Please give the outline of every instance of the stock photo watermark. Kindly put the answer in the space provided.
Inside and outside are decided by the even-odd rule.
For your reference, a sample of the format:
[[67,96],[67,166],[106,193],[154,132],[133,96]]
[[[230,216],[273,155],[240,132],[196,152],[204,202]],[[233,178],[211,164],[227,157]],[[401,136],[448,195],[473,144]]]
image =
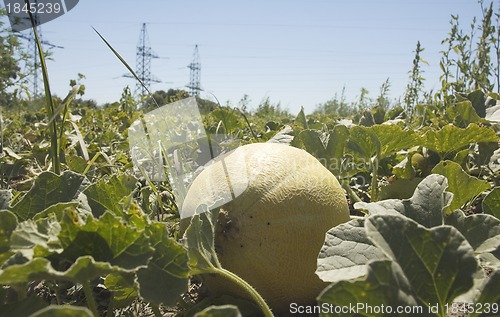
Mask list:
[[32,0],[28,1],[22,0],[4,0],[4,6],[13,32],[20,32],[32,28],[32,22],[30,16],[32,15],[35,27],[53,20],[65,14],[74,8],[78,4],[79,0]]

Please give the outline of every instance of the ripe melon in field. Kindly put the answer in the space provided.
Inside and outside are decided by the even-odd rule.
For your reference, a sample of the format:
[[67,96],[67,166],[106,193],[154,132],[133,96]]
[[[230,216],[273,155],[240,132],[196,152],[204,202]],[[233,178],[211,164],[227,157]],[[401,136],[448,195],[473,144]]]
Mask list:
[[[314,157],[305,151],[287,145],[272,143],[256,143],[240,147],[208,167],[197,176],[190,187],[182,207],[182,213],[193,214],[199,208],[206,205],[210,208],[221,207],[216,228],[216,248],[222,267],[236,274],[245,280],[257,290],[276,313],[289,311],[289,303],[308,304],[315,303],[315,299],[327,285],[316,276],[317,257],[325,238],[326,231],[339,224],[349,220],[349,211],[344,192],[336,178]],[[206,279],[209,288],[216,293],[232,293],[238,295],[242,294],[232,283],[218,276],[211,276]]]

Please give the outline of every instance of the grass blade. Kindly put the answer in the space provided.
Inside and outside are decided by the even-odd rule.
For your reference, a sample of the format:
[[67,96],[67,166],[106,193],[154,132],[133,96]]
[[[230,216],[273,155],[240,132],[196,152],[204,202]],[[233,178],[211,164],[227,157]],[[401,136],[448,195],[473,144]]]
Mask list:
[[[46,63],[45,58],[39,37],[36,29],[37,27],[33,16],[30,10],[27,10],[31,22],[37,48],[37,50],[39,55],[44,84],[45,96],[46,107],[49,118],[52,118],[54,114],[54,105],[50,89],[49,81]],[[55,120],[52,120],[51,124],[49,125],[51,141],[51,154],[52,164],[53,170],[55,174],[60,174],[61,166],[59,156],[58,136],[57,129],[57,124]],[[25,4],[26,4],[28,8],[32,8],[29,0],[25,0]]]
[[124,59],[111,45],[94,27],[92,27],[94,30],[98,35],[105,43],[108,47],[122,63],[147,92],[148,94],[153,100],[157,108],[161,107],[159,105],[148,88],[126,61]]

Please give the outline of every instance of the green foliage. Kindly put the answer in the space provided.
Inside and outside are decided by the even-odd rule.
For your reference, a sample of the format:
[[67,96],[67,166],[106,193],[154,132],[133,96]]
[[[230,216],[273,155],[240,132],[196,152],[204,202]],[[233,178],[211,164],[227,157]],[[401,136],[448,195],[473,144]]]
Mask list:
[[[448,187],[446,177],[433,174],[423,180],[411,198],[406,200],[387,200],[374,203],[357,203],[355,207],[363,209],[369,214],[364,220],[354,219],[348,223],[330,230],[318,259],[318,275],[324,280],[333,282],[318,298],[318,302],[344,306],[352,302],[363,303],[373,306],[413,306],[431,316],[447,316],[446,307],[459,296],[467,302],[481,302],[484,298],[495,297],[496,292],[491,289],[491,283],[495,276],[486,277],[479,265],[481,254],[491,252],[500,246],[499,224],[500,220],[488,215],[478,215],[465,217],[462,211],[456,210],[448,216],[445,210],[454,196],[444,190]],[[358,313],[362,316],[376,316],[371,309],[361,309]],[[350,251],[354,247],[360,249],[362,256],[354,257]],[[339,261],[339,256],[355,260]],[[337,316],[334,314],[324,314],[321,316]]]
[[[17,53],[20,49],[21,45],[17,38],[12,33],[8,33],[6,29],[4,29],[3,22],[0,20],[0,106],[5,107],[9,109],[13,108],[15,99],[15,93],[9,92],[9,88],[15,85],[22,75],[20,73],[20,68],[18,64],[18,57]],[[5,17],[5,12],[4,8],[0,8],[0,18]]]
[[[441,62],[441,89],[434,94],[423,91],[422,46],[418,44],[409,81],[402,105],[388,100],[389,78],[382,84],[378,96],[372,99],[364,88],[353,102],[346,101],[345,92],[322,104],[309,116],[303,109],[294,118],[279,103],[273,104],[268,97],[253,111],[247,112],[248,96],[243,97],[238,108],[224,107],[207,100],[197,99],[207,135],[224,134],[223,139],[215,154],[252,142],[280,142],[301,148],[312,154],[339,178],[356,214],[366,214],[329,230],[318,258],[317,275],[331,284],[318,297],[319,302],[343,306],[355,303],[392,306],[399,305],[423,307],[424,311],[439,306],[431,315],[444,316],[443,307],[453,301],[497,304],[500,262],[500,197],[498,121],[494,112],[499,95],[490,93],[500,86],[499,65],[499,16],[493,4],[486,7],[480,24],[473,20],[470,31],[461,30],[458,17],[452,16],[450,33],[444,41]],[[202,212],[194,217],[186,234],[180,239],[176,201],[170,182],[156,182],[134,176],[129,150],[128,129],[135,120],[148,117],[145,112],[187,96],[184,90],[157,91],[143,100],[135,100],[130,89],[125,88],[120,101],[98,108],[94,101],[75,99],[85,88],[76,79],[70,83],[73,88],[65,99],[51,98],[51,104],[28,111],[27,106],[44,100],[17,100],[5,92],[19,79],[14,38],[0,35],[0,103],[20,110],[3,114],[0,167],[0,316],[6,312],[21,316],[85,316],[103,314],[141,302],[159,315],[161,306],[173,307],[189,316],[255,316],[255,307],[236,298],[207,298],[199,292],[200,302],[194,305],[183,301],[190,280],[201,274],[220,274],[242,287],[267,315],[271,314],[259,294],[238,277],[220,266],[213,241],[216,213]],[[48,172],[60,158],[60,173]],[[41,285],[46,291],[32,291],[35,284]],[[375,316],[366,309],[358,313],[363,316]],[[108,297],[101,298],[95,289],[102,289]],[[192,148],[192,160],[202,153]],[[480,266],[489,268],[489,275],[484,274]]]

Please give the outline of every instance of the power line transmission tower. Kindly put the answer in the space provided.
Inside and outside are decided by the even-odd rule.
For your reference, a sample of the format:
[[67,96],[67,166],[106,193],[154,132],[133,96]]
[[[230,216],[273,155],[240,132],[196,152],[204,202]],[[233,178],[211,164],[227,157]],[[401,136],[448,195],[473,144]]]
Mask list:
[[188,85],[185,87],[189,88],[191,97],[192,96],[199,96],[200,91],[202,90],[201,87],[201,65],[199,56],[198,45],[195,45],[192,61],[188,66],[190,70],[190,81]]
[[[147,35],[146,23],[143,23],[141,29],[140,36],[136,52],[136,75],[144,85],[144,86],[137,80],[135,92],[136,97],[139,96],[145,96],[150,88],[152,82],[158,83],[162,82],[153,76],[151,70],[151,62],[153,58],[159,58],[159,56],[154,53],[150,45],[148,34]],[[123,77],[135,78],[132,74],[127,74]]]
[[[31,75],[29,81],[29,90],[31,97],[35,98],[40,95],[39,87],[43,87],[43,77],[41,73],[40,62],[40,58],[35,37],[33,30],[30,30],[30,33],[27,35],[20,34],[16,36],[27,40],[28,55],[32,60],[26,59],[25,68],[25,72]],[[41,45],[46,47],[53,48],[64,48],[64,47],[53,44],[47,41],[42,40],[42,31],[40,26],[37,26],[37,32]],[[37,14],[34,15],[35,23],[38,19],[38,16]]]

